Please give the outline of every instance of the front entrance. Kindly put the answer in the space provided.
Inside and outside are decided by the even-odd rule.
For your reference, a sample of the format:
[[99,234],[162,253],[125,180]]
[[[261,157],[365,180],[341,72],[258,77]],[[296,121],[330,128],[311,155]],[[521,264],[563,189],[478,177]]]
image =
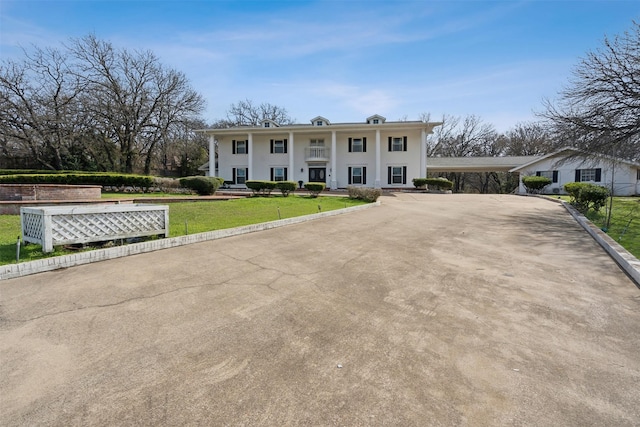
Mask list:
[[309,182],[321,182],[325,183],[326,181],[326,168],[313,167],[309,167]]

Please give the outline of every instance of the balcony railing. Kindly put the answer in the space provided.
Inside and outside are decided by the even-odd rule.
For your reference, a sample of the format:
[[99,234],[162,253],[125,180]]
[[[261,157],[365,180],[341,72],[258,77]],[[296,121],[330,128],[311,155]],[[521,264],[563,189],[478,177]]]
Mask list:
[[330,161],[330,148],[320,146],[316,147],[305,147],[305,161]]

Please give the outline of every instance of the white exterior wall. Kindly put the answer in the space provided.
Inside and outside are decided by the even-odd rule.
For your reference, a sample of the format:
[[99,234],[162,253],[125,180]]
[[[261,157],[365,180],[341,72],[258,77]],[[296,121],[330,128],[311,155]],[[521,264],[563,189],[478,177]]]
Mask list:
[[[601,178],[600,182],[591,182],[594,184],[603,186],[609,189],[611,188],[612,171],[614,168],[611,161],[587,161],[578,159],[574,159],[561,163],[558,162],[559,158],[555,157],[542,160],[520,170],[520,178],[519,191],[522,195],[527,192],[522,182],[522,176],[536,175],[536,171],[558,171],[558,182],[545,187],[544,193],[549,194],[566,194],[563,188],[564,184],[571,182],[575,182],[575,173],[576,169],[601,169]],[[625,196],[637,195],[640,194],[640,182],[637,178],[637,168],[627,163],[617,162],[615,166],[614,189],[614,195]]]
[[[367,168],[366,187],[374,187],[376,175],[376,130],[381,128],[364,129],[360,123],[353,131],[344,128],[332,129],[330,125],[316,129],[308,128],[301,131],[293,131],[293,142],[287,127],[283,127],[281,132],[273,128],[268,132],[252,129],[245,133],[216,135],[218,143],[218,174],[226,181],[231,181],[233,177],[232,169],[249,167],[249,154],[232,154],[232,140],[248,140],[248,132],[252,133],[252,170],[249,174],[253,180],[271,180],[270,167],[287,167],[287,180],[309,182],[309,164],[306,160],[306,151],[312,139],[322,139],[327,152],[326,171],[326,183],[329,188],[332,179],[337,179],[337,188],[346,188],[349,184],[348,167],[363,166]],[[413,188],[412,179],[425,176],[426,171],[421,171],[421,150],[422,130],[414,127],[410,129],[395,128],[391,130],[380,129],[380,187],[385,188]],[[388,166],[407,166],[406,184],[388,184]],[[392,152],[388,151],[388,137],[407,137],[407,151]],[[348,152],[348,138],[366,138],[366,152]],[[287,154],[270,154],[270,139],[278,140],[287,139]],[[336,168],[332,168],[330,151],[332,138],[332,131],[336,131]],[[293,167],[291,166],[289,152],[293,149]],[[215,136],[215,129],[210,132]]]

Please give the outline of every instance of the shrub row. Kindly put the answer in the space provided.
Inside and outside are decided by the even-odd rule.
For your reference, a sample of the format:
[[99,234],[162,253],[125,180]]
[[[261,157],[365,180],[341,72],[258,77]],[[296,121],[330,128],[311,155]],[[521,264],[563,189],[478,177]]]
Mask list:
[[444,178],[413,178],[413,183],[416,188],[425,188],[423,187],[430,188],[428,187],[434,188],[438,190],[451,190],[453,187],[453,182]]
[[199,195],[213,195],[222,184],[225,181],[221,178],[216,177],[198,176],[194,176],[192,177],[188,177],[180,178],[179,182],[182,187],[195,191]]
[[146,191],[154,185],[154,178],[150,176],[125,174],[107,173],[62,173],[58,174],[28,174],[8,175],[0,176],[0,183],[11,184],[50,184],[73,185],[98,185],[104,187],[120,188],[129,187]]
[[350,186],[347,188],[348,192],[348,197],[352,199],[359,199],[368,202],[375,202],[381,196],[382,192],[380,189],[376,189],[367,187],[360,187]]
[[522,176],[522,182],[526,189],[528,193],[539,193],[548,185],[552,183],[552,180],[549,178],[541,176]]
[[595,184],[579,182],[572,182],[564,185],[564,189],[570,195],[570,203],[580,212],[585,213],[589,210],[592,209],[597,212],[605,205],[610,191],[606,188]]

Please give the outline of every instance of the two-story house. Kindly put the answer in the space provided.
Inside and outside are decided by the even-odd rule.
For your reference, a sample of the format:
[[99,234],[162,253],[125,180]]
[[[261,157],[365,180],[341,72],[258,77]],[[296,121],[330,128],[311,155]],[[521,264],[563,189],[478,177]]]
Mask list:
[[[383,116],[375,115],[360,123],[332,123],[324,117],[316,117],[308,124],[280,125],[270,120],[264,120],[257,126],[245,126],[230,128],[217,128],[201,130],[209,137],[210,166],[215,164],[215,146],[217,142],[217,175],[229,182],[232,187],[242,188],[247,180],[323,182],[331,189],[345,188],[352,185],[379,188],[399,188],[412,187],[412,178],[426,177],[426,137],[440,122],[404,121],[388,122]],[[215,168],[209,168],[209,176],[216,173]]]

